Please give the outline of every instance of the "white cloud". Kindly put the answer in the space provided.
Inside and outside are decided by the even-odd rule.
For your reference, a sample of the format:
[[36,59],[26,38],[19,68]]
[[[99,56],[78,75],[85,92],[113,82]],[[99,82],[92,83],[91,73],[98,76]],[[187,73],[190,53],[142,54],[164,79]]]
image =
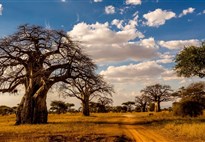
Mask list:
[[122,20],[114,19],[111,24],[116,26],[118,29],[122,29],[123,28],[123,24],[124,20]]
[[94,2],[102,2],[104,0],[94,0]]
[[171,63],[172,63],[175,56],[174,55],[170,55],[170,54],[171,53],[168,52],[164,53],[160,55],[158,60],[155,61],[158,63],[164,64]]
[[162,66],[153,61],[147,61],[149,62],[144,62],[137,64],[133,64],[116,67],[112,66],[108,67],[106,71],[101,71],[101,73],[99,74],[104,75],[104,76],[108,81],[113,82],[123,83],[128,82],[144,81],[153,79],[160,76],[160,74],[164,72],[165,70]]
[[119,61],[130,59],[140,61],[138,60],[146,59],[154,57],[158,55],[156,51],[157,51],[158,48],[155,42],[154,38],[143,39],[139,41],[135,42],[130,42],[133,40],[137,38],[141,38],[145,36],[137,30],[132,22],[130,22],[121,29],[123,30],[116,31],[112,31],[109,26],[107,22],[103,24],[96,22],[98,23],[92,24],[80,23],[74,26],[72,30],[67,33],[73,38],[73,40],[81,41],[81,44],[84,48],[86,53],[92,57],[97,63],[101,63]]
[[135,5],[139,5],[143,2],[140,0],[126,0],[126,4],[129,5],[127,4]]
[[204,9],[202,13],[205,14],[205,10]]
[[143,17],[148,21],[144,22],[145,25],[153,27],[159,27],[161,25],[165,24],[166,20],[169,20],[175,17],[177,15],[174,12],[160,9],[156,9],[156,10],[143,15]]
[[109,82],[116,84],[116,86],[119,86],[119,84],[128,84],[135,83],[144,85],[158,83],[166,81],[172,81],[177,80],[179,81],[184,78],[178,78],[175,72],[175,71],[167,69],[161,65],[154,61],[145,61],[147,62],[143,62],[136,64],[125,65],[116,67],[112,66],[109,67],[105,70],[100,72],[101,75],[103,75],[105,79]]
[[66,0],[61,0],[61,2],[66,2]]
[[190,8],[183,10],[181,14],[179,14],[179,17],[181,17],[194,12],[195,8],[190,7]]
[[105,8],[105,13],[108,14],[114,14],[115,12],[115,7],[111,5],[107,6]]
[[3,7],[1,3],[0,6],[0,15],[2,15]]
[[176,72],[173,70],[167,70],[165,71],[161,74],[161,75],[164,81],[175,80],[180,80],[184,78],[182,78],[177,76]]
[[181,49],[185,47],[186,46],[191,46],[191,45],[195,46],[199,46],[201,45],[201,41],[200,41],[196,39],[191,39],[189,40],[179,40],[165,41],[160,41],[157,43],[161,46],[172,50],[177,49]]

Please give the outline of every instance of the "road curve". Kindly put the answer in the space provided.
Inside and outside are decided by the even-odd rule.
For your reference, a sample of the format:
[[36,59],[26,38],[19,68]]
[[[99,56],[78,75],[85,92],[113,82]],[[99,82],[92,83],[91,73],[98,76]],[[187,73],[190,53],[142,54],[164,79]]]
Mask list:
[[136,126],[126,125],[125,128],[127,133],[130,133],[127,135],[131,135],[133,139],[137,142],[171,142],[167,140],[162,136],[153,131],[154,130],[146,129],[145,127],[141,126]]
[[[137,142],[172,142],[171,140],[167,140],[162,136],[154,131],[155,130],[149,129],[146,127],[142,125],[125,125],[121,127],[125,128],[124,129],[126,134],[131,137]],[[125,118],[130,119],[134,118],[134,115],[130,114],[127,114],[123,116],[125,117]],[[124,119],[124,122],[128,122],[126,121],[128,120]]]

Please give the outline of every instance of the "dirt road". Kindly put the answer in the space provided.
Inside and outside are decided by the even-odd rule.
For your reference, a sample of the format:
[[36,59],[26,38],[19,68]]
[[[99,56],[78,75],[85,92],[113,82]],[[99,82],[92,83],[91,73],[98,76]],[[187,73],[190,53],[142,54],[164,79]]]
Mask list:
[[[164,137],[157,133],[153,130],[149,129],[146,127],[142,125],[124,125],[123,128],[124,126],[125,133],[137,142],[173,142],[170,140],[168,140],[164,138]],[[131,115],[126,115],[128,116],[124,116],[128,119],[134,117]]]
[[134,126],[127,125],[125,126],[126,132],[126,133],[132,137],[136,142],[171,142],[167,140],[162,136],[158,134],[152,130],[146,129],[145,127],[141,126]]

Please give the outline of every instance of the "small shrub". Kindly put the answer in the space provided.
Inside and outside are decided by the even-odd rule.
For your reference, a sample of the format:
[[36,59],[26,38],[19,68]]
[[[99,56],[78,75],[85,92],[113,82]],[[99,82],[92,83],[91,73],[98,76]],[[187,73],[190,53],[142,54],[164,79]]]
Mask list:
[[184,116],[196,117],[203,114],[203,105],[200,103],[196,101],[188,100],[184,100],[186,101],[182,101],[179,103],[175,103],[173,107],[173,109],[174,115],[179,116],[186,117]]

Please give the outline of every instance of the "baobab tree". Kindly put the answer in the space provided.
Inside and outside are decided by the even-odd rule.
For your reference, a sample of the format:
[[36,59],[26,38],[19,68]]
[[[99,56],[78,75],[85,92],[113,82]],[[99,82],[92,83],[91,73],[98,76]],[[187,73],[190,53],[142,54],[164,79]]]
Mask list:
[[13,34],[0,39],[0,92],[4,93],[8,92],[13,93],[17,92],[19,88],[23,86],[25,91],[22,99],[18,107],[17,111],[16,120],[16,124],[22,124],[26,123],[30,124],[41,123],[47,123],[47,117],[48,113],[47,111],[46,100],[47,94],[50,88],[55,84],[59,82],[67,82],[67,80],[71,78],[75,79],[81,76],[91,75],[96,68],[96,67],[90,58],[83,54],[80,48],[77,43],[73,42],[67,34],[63,31],[53,30],[49,30],[39,26],[23,25],[19,27],[17,32]]
[[90,101],[94,98],[100,97],[104,95],[105,96],[112,96],[112,94],[114,91],[113,87],[103,80],[103,77],[100,75],[94,74],[94,73],[90,76],[82,77],[74,79],[70,79],[69,81],[69,85],[65,84],[63,88],[65,89],[65,95],[67,95],[71,97],[75,97],[81,101],[82,103],[82,111],[84,116],[89,116],[90,114],[89,105]]
[[135,104],[137,108],[140,108],[141,112],[145,112],[148,104],[149,103],[149,99],[146,95],[142,95],[140,96],[136,96],[135,99]]
[[140,91],[144,94],[143,95],[147,96],[150,101],[153,102],[154,102],[155,106],[155,112],[157,112],[161,111],[160,103],[163,102],[170,101],[172,96],[171,96],[173,91],[169,85],[165,85],[155,84],[156,85],[146,86],[147,87],[143,89]]
[[98,100],[99,108],[99,112],[108,112],[108,107],[112,105],[113,104],[113,100],[111,98],[105,97],[100,97]]

